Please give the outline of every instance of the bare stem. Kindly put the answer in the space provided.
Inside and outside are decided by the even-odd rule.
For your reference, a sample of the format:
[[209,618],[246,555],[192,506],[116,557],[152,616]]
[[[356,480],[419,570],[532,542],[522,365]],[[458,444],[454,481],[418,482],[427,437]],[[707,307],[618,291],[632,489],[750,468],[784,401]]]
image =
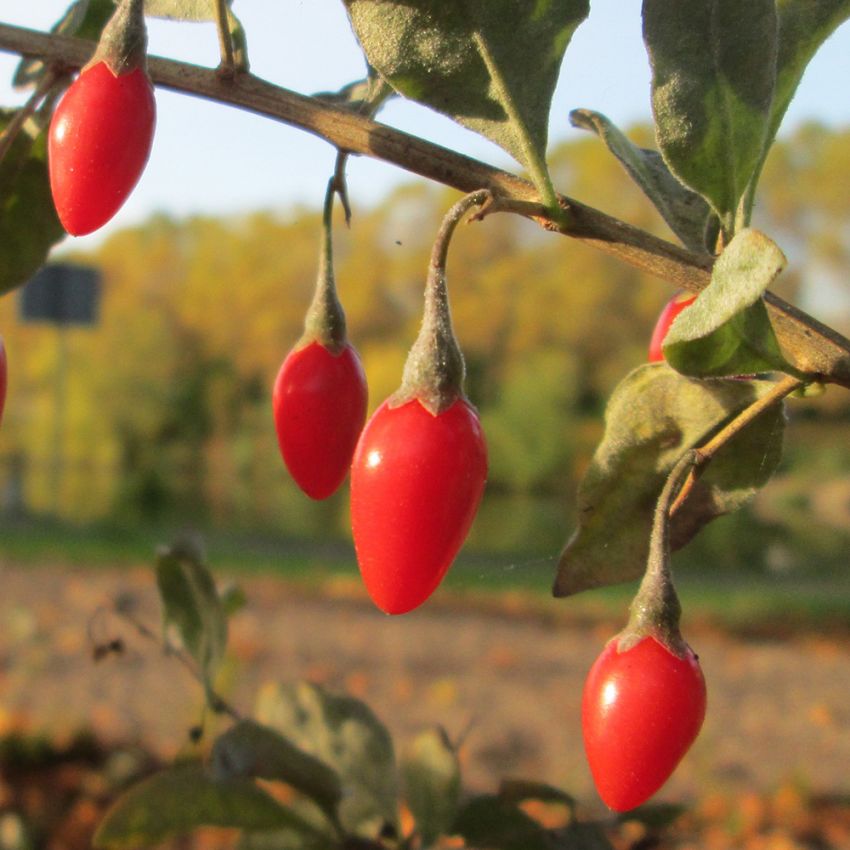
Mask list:
[[51,88],[62,75],[51,69],[45,73],[36,89],[24,105],[20,108],[7,126],[0,135],[0,163],[3,160],[26,122],[35,112],[39,105]]
[[646,571],[632,603],[629,623],[618,641],[619,651],[626,651],[648,635],[653,635],[679,657],[683,657],[686,649],[679,630],[681,607],[673,582],[670,566],[670,545],[669,540],[670,506],[683,484],[683,480],[696,463],[696,451],[688,450],[677,462],[667,477],[655,509]]
[[228,20],[227,0],[216,0],[215,6],[216,16],[216,21],[221,57],[221,62],[219,68],[219,74],[226,78],[232,78],[235,70],[234,51]]
[[417,398],[435,417],[447,409],[464,393],[465,367],[463,356],[453,331],[446,279],[446,265],[448,249],[457,225],[473,207],[484,205],[493,198],[488,190],[478,190],[463,197],[452,206],[443,219],[433,245],[426,282],[423,318],[419,333],[406,359],[400,388],[392,397],[391,406],[398,406]]
[[333,257],[333,212],[334,198],[337,193],[345,191],[344,176],[341,177],[339,157],[335,171],[328,182],[323,207],[322,232],[317,279],[313,297],[305,318],[305,331],[298,347],[317,341],[327,349],[335,354],[341,352],[347,342],[346,322],[344,311],[337,295],[334,272]]
[[[149,56],[148,72],[157,85],[243,108],[313,133],[341,150],[371,157],[467,193],[485,187],[497,196],[519,201],[538,202],[539,195],[534,185],[520,177],[374,121],[364,115],[286,90],[246,73],[224,82],[214,70]],[[557,196],[562,212],[556,219],[549,210],[539,208],[527,214],[545,228],[584,242],[680,288],[699,293],[709,282],[714,259],[711,255],[694,253],[565,196]],[[850,388],[850,340],[769,292],[764,297],[783,351],[796,368],[818,379]],[[86,63],[91,53],[91,42],[0,24],[0,49],[77,68]]]
[[687,498],[702,471],[721,448],[764,412],[804,385],[805,381],[793,376],[785,376],[766,394],[745,409],[712,437],[706,444],[694,450],[694,457],[691,469],[669,510],[670,517],[678,510]]
[[451,207],[444,217],[432,247],[430,262],[432,268],[444,272],[447,259],[448,249],[456,227],[466,214],[474,207],[482,207],[482,213],[486,208],[486,204],[492,198],[487,190],[480,190],[471,193],[462,198]]

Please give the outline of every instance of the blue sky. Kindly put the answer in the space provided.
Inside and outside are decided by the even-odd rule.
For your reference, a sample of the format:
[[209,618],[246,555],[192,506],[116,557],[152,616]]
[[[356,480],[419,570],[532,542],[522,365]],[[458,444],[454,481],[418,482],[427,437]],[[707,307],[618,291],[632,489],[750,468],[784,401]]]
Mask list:
[[[139,185],[117,217],[98,234],[75,241],[79,247],[161,210],[180,216],[194,213],[227,214],[263,208],[286,209],[298,204],[318,206],[335,156],[332,148],[316,138],[276,122],[186,96],[158,90],[158,129],[151,159]],[[578,30],[567,53],[552,110],[549,139],[553,144],[579,133],[568,126],[567,113],[574,107],[595,108],[622,126],[649,118],[649,70],[640,35],[640,3],[621,0],[593,0],[590,18]],[[364,66],[339,0],[237,0],[233,4],[247,31],[252,70],[261,77],[303,93],[333,90],[364,75]],[[850,100],[845,95],[850,76],[850,27],[848,23],[835,34],[810,66],[786,119],[785,129],[812,118],[834,125],[850,125]],[[517,166],[497,147],[423,107],[399,101],[391,103],[380,115],[384,122],[514,171]],[[149,21],[150,53],[210,66],[218,62],[216,31],[211,25]],[[353,204],[374,204],[397,184],[414,179],[393,167],[356,157],[348,168]],[[70,0],[5,0],[0,6],[0,21],[46,30],[62,13]],[[0,104],[20,104],[27,95],[12,90],[8,82],[18,59],[0,52]]]

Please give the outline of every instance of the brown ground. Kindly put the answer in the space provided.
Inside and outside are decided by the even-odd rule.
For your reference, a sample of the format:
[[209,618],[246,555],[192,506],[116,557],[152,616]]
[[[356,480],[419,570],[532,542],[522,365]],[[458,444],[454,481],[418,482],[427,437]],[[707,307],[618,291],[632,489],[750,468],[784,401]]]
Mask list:
[[[249,604],[233,618],[231,633],[232,660],[223,676],[222,693],[246,713],[264,681],[307,678],[366,699],[390,728],[401,748],[418,729],[440,722],[454,739],[464,734],[465,783],[476,790],[493,790],[501,776],[521,776],[546,781],[567,789],[592,809],[597,805],[580,744],[579,706],[584,675],[613,628],[546,621],[523,612],[474,610],[438,596],[421,610],[397,619],[381,615],[348,584],[331,585],[322,596],[291,588],[266,577],[242,580]],[[97,612],[122,592],[137,598],[140,616],[156,628],[159,618],[151,570],[89,572],[59,567],[26,568],[9,564],[2,566],[3,593],[0,599],[0,734],[11,729],[48,730],[55,738],[87,726],[108,741],[140,741],[167,759],[185,745],[188,729],[199,720],[199,688],[178,663],[108,614]],[[704,801],[720,793],[767,797],[791,788],[850,795],[850,645],[840,639],[742,640],[704,628],[687,636],[699,653],[709,688],[709,708],[704,731],[658,799]],[[115,638],[125,641],[124,654],[93,662],[92,641],[103,643]]]

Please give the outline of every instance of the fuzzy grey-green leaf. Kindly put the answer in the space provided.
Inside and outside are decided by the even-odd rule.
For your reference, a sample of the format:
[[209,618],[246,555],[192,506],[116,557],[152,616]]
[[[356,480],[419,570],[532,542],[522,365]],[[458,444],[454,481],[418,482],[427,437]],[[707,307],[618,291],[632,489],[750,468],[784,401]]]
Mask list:
[[277,802],[248,779],[235,779],[221,782],[213,780],[198,763],[167,769],[139,782],[118,798],[99,825],[93,841],[94,847],[114,850],[151,847],[169,836],[185,834],[203,826],[231,827],[246,830],[288,829],[297,831],[305,840],[314,834],[314,829],[294,813]]
[[166,630],[172,627],[176,629],[184,646],[195,661],[209,693],[213,678],[223,657],[227,640],[227,619],[211,573],[203,562],[202,552],[187,544],[177,544],[158,553],[156,569],[157,583],[163,606],[163,622]]
[[694,302],[676,318],[666,336],[663,348],[664,355],[670,365],[679,372],[694,377],[721,377],[791,369],[781,352],[762,298],[764,292],[785,266],[786,260],[780,249],[766,236],[755,229],[744,229],[735,236],[715,263],[710,284],[702,291]]
[[278,731],[298,747],[332,767],[341,778],[343,795],[339,810],[340,821],[346,829],[365,837],[375,838],[386,822],[398,827],[398,780],[392,741],[386,728],[366,704],[349,696],[331,694],[315,684],[304,682],[294,685],[267,685],[258,698],[256,717],[260,722]]
[[392,0],[345,0],[353,27],[370,64],[402,95],[434,108],[500,145],[526,167],[533,157],[544,160],[548,134],[549,111],[563,56],[575,29],[588,14],[589,0],[540,0],[520,5],[511,0]]
[[[174,20],[198,22],[213,21],[217,20],[216,0],[144,0],[145,15]],[[227,0],[227,6],[231,5],[232,0]]]
[[468,800],[459,811],[452,828],[452,832],[461,835],[468,847],[498,848],[498,850],[552,850],[552,844],[546,829],[542,825],[516,806],[495,795],[481,795]]
[[808,64],[819,48],[836,29],[850,17],[850,0],[777,0],[778,28],[779,32],[776,91],[771,112],[770,130],[769,137],[773,139]]
[[687,186],[705,196],[731,234],[738,206],[756,169],[766,144],[776,75],[777,39],[777,20],[774,0],[676,0],[643,0],[643,31],[652,69],[652,104],[659,147],[671,171]]
[[[566,596],[588,589],[639,578],[646,566],[654,508],[667,475],[685,451],[703,444],[722,426],[772,388],[773,382],[736,380],[696,381],[683,376],[663,364],[647,364],[631,372],[616,388],[607,405],[605,433],[578,491],[578,526],[562,552],[554,587],[555,596]],[[777,404],[758,417],[718,451],[671,522],[671,547],[682,548],[709,520],[742,507],[770,477],[780,461],[784,426],[783,405]]]
[[575,126],[595,132],[651,201],[673,231],[685,246],[696,252],[706,252],[705,235],[711,209],[703,197],[685,186],[671,174],[661,155],[657,151],[639,147],[630,141],[606,116],[588,109],[575,109],[570,112],[570,121]]
[[245,718],[238,722],[215,740],[211,756],[212,774],[219,779],[228,779],[238,777],[251,777],[285,782],[317,803],[322,810],[333,816],[342,796],[340,779],[334,770],[317,758],[306,753],[273,729]]
[[777,0],[778,32],[777,72],[775,92],[771,109],[766,144],[756,172],[748,188],[745,210],[748,215],[754,201],[756,185],[770,147],[780,127],[785,114],[807,66],[820,47],[840,25],[850,18],[850,0]]
[[530,800],[534,800],[549,803],[563,804],[571,809],[575,807],[575,799],[559,788],[545,783],[530,780],[516,779],[504,779],[499,785],[499,796],[502,800],[515,804]]
[[447,832],[456,816],[461,787],[460,766],[456,750],[450,743],[444,730],[440,728],[434,728],[419,734],[414,740],[403,766],[407,804],[412,814],[423,843],[427,847],[434,843],[439,836]]

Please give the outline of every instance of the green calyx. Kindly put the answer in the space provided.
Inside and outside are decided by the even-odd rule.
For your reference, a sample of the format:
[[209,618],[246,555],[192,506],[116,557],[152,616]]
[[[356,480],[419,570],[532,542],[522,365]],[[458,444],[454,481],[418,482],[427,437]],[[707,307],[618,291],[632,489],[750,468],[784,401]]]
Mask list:
[[654,517],[646,572],[631,605],[629,623],[617,638],[618,652],[628,651],[646,637],[653,637],[678,658],[684,658],[689,649],[680,632],[681,605],[673,583],[670,567],[670,544],[669,540],[670,508],[686,477],[694,467],[697,455],[689,450],[678,462],[669,475],[656,506]]
[[450,407],[463,393],[465,366],[463,356],[453,332],[444,270],[432,266],[429,270],[423,319],[419,334],[407,357],[400,388],[392,397],[391,406],[399,406],[416,398],[433,414],[437,415]]
[[343,309],[337,295],[333,267],[332,236],[332,217],[334,196],[338,186],[337,179],[335,175],[329,181],[325,197],[322,222],[323,236],[319,259],[319,267],[314,295],[305,317],[305,330],[295,348],[302,348],[314,342],[318,342],[333,354],[339,354],[347,343],[346,321]]
[[465,366],[463,356],[453,331],[446,279],[446,264],[448,247],[457,224],[471,208],[483,205],[491,197],[488,191],[480,190],[467,195],[455,204],[445,216],[433,246],[425,292],[425,302],[422,325],[406,361],[400,388],[391,398],[390,405],[394,408],[417,398],[433,415],[438,415],[449,408],[457,399],[464,397]]
[[83,69],[84,70],[103,61],[116,77],[140,68],[146,71],[147,36],[144,18],[144,0],[123,0],[104,28],[97,48],[92,58]]

